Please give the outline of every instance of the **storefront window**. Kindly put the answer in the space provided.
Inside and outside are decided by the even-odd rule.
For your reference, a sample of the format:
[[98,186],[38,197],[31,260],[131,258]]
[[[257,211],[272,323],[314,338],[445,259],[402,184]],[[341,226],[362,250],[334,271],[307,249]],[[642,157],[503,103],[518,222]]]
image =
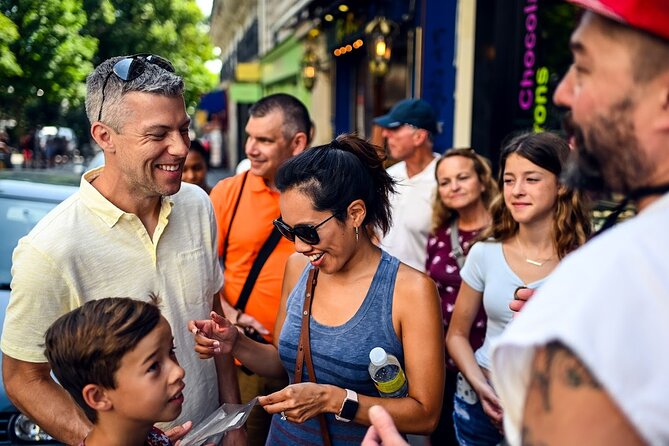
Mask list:
[[472,147],[489,156],[495,165],[501,144],[512,133],[532,129],[536,131],[560,129],[562,113],[552,102],[552,96],[561,78],[572,62],[568,44],[570,35],[576,24],[577,9],[561,0],[517,0],[501,2],[494,0],[477,0],[476,41],[472,130]]

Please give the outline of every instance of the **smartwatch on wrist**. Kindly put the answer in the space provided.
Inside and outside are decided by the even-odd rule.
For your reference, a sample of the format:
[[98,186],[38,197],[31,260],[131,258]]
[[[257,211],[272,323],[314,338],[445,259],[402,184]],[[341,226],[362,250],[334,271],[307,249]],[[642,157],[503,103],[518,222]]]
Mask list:
[[338,414],[335,414],[335,419],[339,421],[348,422],[352,421],[355,417],[359,406],[357,393],[346,388],[346,396],[343,402]]

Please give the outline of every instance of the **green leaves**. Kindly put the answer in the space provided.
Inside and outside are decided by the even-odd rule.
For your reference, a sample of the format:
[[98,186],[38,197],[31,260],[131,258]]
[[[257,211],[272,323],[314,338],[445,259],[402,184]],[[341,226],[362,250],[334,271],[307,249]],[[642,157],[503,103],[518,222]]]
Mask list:
[[[65,114],[83,117],[83,113],[71,113],[78,108],[83,109],[86,76],[102,61],[113,56],[145,52],[154,53],[169,58],[186,81],[186,106],[195,106],[200,95],[214,88],[218,78],[204,67],[204,63],[214,57],[204,17],[194,0],[0,0],[0,112],[0,118],[10,117],[18,120],[21,127],[25,128],[62,121]],[[69,126],[85,128],[88,123],[68,123]]]

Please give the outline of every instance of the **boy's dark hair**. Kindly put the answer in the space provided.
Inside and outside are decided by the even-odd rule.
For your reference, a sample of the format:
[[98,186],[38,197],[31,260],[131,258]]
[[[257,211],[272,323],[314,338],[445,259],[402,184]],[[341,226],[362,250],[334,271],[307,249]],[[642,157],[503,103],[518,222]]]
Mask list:
[[65,388],[84,411],[89,420],[95,424],[98,415],[83,399],[82,390],[88,384],[95,384],[113,390],[116,386],[115,374],[119,367],[123,356],[135,348],[140,341],[158,325],[161,317],[160,311],[156,305],[128,298],[106,298],[98,300],[91,301],[57,319],[45,333],[45,354],[54,374],[60,383]]

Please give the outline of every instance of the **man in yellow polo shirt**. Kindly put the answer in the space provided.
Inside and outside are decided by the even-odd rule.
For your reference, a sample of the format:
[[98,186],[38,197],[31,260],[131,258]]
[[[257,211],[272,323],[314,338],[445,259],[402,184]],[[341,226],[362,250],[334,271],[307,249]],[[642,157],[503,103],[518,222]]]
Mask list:
[[[56,318],[88,301],[112,296],[127,296],[149,301],[153,295],[158,297],[158,305],[173,328],[177,357],[186,372],[183,410],[170,433],[173,440],[184,434],[184,422],[198,423],[215,410],[221,401],[237,402],[239,398],[235,369],[230,359],[216,363],[199,360],[193,349],[192,335],[187,331],[187,320],[207,317],[223,284],[216,251],[216,226],[210,199],[199,187],[181,182],[181,176],[190,141],[188,135],[190,119],[186,113],[183,97],[184,82],[167,60],[154,54],[111,58],[99,65],[87,80],[86,108],[93,137],[105,153],[105,166],[86,173],[82,179],[80,190],[45,216],[27,236],[21,239],[13,255],[11,294],[1,340],[4,382],[8,395],[15,405],[57,439],[68,444],[80,444],[92,426],[66,392],[52,380],[44,352],[44,332]],[[237,431],[225,438],[225,445],[245,445],[245,432]]]
[[[284,268],[288,256],[295,252],[293,243],[280,236],[257,276],[244,307],[240,310],[240,298],[255,261],[273,230],[272,221],[280,216],[279,203],[279,193],[275,187],[274,179],[279,166],[287,159],[301,152],[308,146],[311,133],[311,121],[306,107],[296,98],[287,94],[274,94],[261,99],[251,107],[249,119],[246,128],[247,137],[245,151],[251,164],[250,171],[223,180],[216,185],[211,193],[218,226],[219,253],[224,263],[225,286],[222,293],[225,299],[223,305],[226,316],[235,324],[245,327],[252,327],[264,336],[265,342],[272,342],[274,325],[280,302]],[[238,374],[243,403],[260,394],[269,394],[286,386],[288,381],[259,377],[240,367]],[[247,421],[249,446],[265,445],[271,417],[260,408],[256,408]]]

